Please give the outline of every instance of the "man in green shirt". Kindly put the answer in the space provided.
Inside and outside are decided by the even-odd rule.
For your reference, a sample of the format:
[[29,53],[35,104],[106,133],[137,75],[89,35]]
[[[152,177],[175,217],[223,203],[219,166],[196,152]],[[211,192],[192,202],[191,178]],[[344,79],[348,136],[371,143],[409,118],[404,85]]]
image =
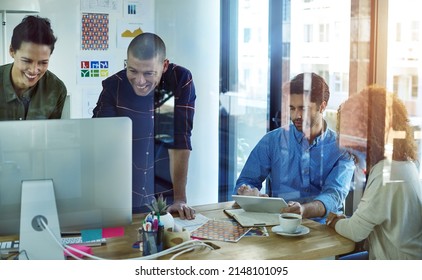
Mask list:
[[32,16],[28,16],[23,19],[21,23],[14,28],[9,52],[14,61],[13,63],[0,66],[0,120],[52,119],[59,119],[61,116],[67,93],[64,83],[56,76],[48,70],[49,60],[54,48],[57,38],[54,36],[49,19]]

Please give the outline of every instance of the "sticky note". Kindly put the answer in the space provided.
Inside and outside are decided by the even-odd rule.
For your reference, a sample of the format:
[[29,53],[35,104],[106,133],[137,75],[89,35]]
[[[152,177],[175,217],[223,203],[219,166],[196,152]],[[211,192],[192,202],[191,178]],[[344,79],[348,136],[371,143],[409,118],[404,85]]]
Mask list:
[[104,228],[102,231],[102,237],[104,238],[108,238],[122,236],[124,235],[124,228],[122,227],[117,227],[113,228]]
[[[92,255],[92,248],[85,246],[74,244],[68,246],[79,250],[80,251],[84,252],[88,254]],[[69,251],[76,256],[80,258],[84,257],[84,255],[69,248],[68,249]],[[71,256],[68,252],[65,251],[65,255],[66,257]]]
[[101,239],[102,237],[102,229],[90,229],[88,230],[81,230],[81,233],[82,241],[85,242],[93,240]]

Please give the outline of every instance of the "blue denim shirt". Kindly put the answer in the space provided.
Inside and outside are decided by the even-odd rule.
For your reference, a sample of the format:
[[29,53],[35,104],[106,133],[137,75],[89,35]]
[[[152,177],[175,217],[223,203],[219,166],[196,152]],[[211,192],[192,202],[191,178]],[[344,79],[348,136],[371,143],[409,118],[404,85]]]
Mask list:
[[268,178],[270,182],[270,189],[267,193],[274,197],[282,197],[287,201],[291,200],[304,203],[314,200],[322,201],[326,209],[326,214],[339,211],[342,207],[346,196],[348,194],[355,167],[352,157],[345,151],[340,149],[336,140],[337,135],[334,131],[328,128],[310,144],[303,133],[298,130],[291,124],[285,127],[276,129],[266,134],[258,143],[252,151],[236,183],[234,194],[243,183],[261,189],[263,181]]

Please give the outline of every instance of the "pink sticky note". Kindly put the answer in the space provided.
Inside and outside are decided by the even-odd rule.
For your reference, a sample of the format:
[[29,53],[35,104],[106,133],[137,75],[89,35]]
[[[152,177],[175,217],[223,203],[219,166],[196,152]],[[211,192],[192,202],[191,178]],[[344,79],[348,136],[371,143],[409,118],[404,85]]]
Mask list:
[[[71,244],[73,245],[69,245],[69,246],[79,250],[88,254],[92,255],[92,248],[90,247],[80,245],[76,244]],[[67,249],[76,256],[80,258],[85,257],[82,254],[70,249]],[[69,255],[66,251],[64,252],[66,257],[72,255]]]
[[122,236],[124,235],[124,228],[122,227],[117,227],[113,228],[103,228],[102,233],[102,237],[104,238],[108,238]]

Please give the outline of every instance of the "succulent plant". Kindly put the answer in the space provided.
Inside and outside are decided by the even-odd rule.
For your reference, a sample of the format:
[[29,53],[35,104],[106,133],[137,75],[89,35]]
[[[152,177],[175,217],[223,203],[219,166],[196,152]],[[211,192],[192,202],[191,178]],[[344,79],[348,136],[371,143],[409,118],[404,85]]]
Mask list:
[[165,215],[169,206],[170,205],[167,205],[166,199],[164,199],[162,194],[160,194],[158,198],[156,198],[154,197],[151,203],[152,204],[146,204],[146,205],[150,210],[156,214],[158,213],[161,215]]

